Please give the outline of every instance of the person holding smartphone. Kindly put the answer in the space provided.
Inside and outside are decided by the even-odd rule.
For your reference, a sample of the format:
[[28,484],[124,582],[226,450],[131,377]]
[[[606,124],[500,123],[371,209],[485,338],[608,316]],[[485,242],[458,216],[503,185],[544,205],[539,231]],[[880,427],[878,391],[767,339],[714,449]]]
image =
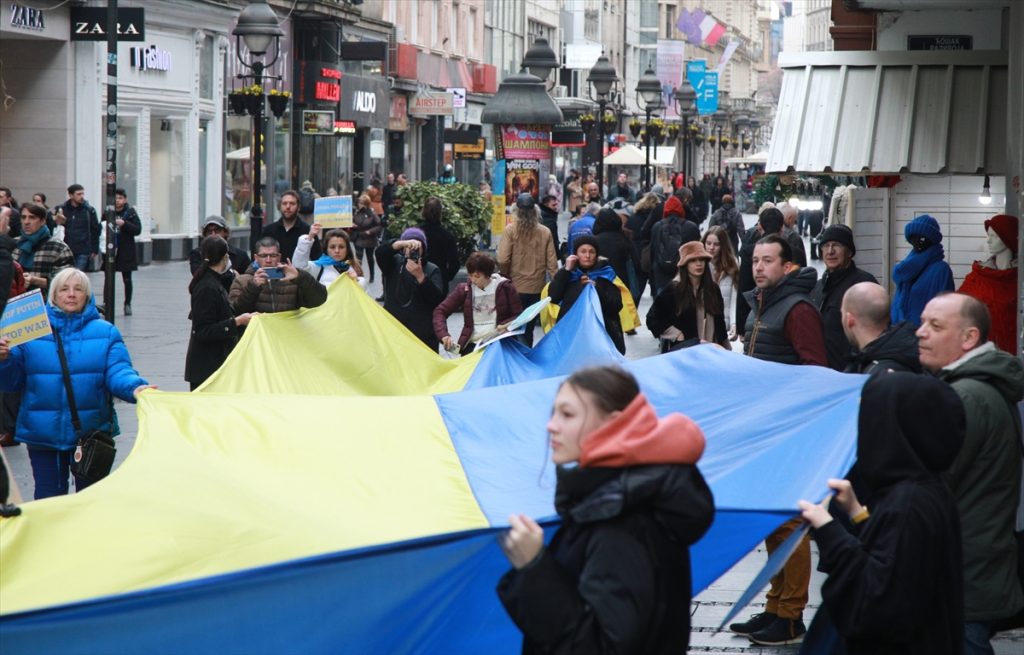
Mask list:
[[307,272],[299,270],[287,260],[282,261],[280,246],[273,237],[264,237],[257,242],[254,260],[249,272],[236,277],[231,286],[229,299],[236,314],[252,312],[269,313],[293,310],[304,307],[317,307],[327,300],[327,289]]

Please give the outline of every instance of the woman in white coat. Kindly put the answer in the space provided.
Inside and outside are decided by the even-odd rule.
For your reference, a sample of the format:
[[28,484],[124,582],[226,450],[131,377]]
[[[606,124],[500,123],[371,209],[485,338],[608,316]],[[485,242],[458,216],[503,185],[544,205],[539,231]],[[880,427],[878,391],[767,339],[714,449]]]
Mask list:
[[293,257],[292,263],[297,269],[307,271],[325,287],[330,285],[334,280],[343,275],[348,275],[365,290],[367,285],[360,263],[355,258],[350,236],[342,229],[334,229],[327,232],[324,241],[323,255],[315,261],[309,261],[309,255],[313,244],[322,231],[322,226],[316,223],[311,226],[309,234],[300,236]]

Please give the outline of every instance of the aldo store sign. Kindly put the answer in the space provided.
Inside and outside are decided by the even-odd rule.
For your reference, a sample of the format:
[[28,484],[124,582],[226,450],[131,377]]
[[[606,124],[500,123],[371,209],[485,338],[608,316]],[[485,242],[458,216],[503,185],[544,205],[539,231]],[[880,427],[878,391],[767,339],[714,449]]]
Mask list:
[[162,50],[156,44],[146,47],[133,47],[129,49],[129,61],[131,68],[136,69],[141,72],[154,71],[170,72],[172,63],[172,54],[168,51]]

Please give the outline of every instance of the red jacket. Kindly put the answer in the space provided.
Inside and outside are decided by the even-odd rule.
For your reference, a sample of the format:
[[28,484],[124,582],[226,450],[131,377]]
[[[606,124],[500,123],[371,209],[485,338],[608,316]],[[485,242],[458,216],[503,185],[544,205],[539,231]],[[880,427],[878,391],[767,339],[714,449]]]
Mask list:
[[[435,334],[439,340],[450,335],[447,328],[446,318],[460,309],[464,317],[464,326],[458,341],[460,348],[464,348],[472,335],[474,328],[472,297],[470,293],[470,283],[462,282],[433,311],[433,323]],[[511,280],[505,279],[498,286],[495,292],[496,319],[498,325],[508,322],[522,312],[523,308],[518,292]]]

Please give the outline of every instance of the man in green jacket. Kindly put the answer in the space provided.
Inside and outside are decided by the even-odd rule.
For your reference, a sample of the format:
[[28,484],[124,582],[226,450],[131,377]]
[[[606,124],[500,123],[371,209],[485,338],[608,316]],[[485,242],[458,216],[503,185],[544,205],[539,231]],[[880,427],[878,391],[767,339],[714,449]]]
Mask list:
[[963,402],[967,422],[965,443],[946,475],[960,513],[964,569],[965,655],[993,652],[990,643],[994,623],[1016,613],[1024,604],[1024,598],[1018,577],[1016,545],[1014,531],[1021,486],[1021,425],[1017,405],[1024,397],[1024,367],[1018,359],[998,349],[988,339],[991,322],[987,308],[973,297],[949,292],[932,299],[925,307],[917,333],[921,365],[951,385]]

